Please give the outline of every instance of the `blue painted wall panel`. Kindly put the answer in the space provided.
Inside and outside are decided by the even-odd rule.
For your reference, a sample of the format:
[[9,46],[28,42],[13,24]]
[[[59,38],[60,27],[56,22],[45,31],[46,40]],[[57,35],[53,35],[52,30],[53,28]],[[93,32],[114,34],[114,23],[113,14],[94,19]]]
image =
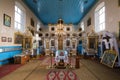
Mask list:
[[18,51],[13,51],[0,53],[0,61],[6,59],[11,58],[16,55],[19,54],[23,53],[22,52],[22,50],[16,50]]
[[23,53],[22,52],[22,47],[20,46],[0,46],[0,49],[4,49],[2,50],[4,51],[0,52],[0,65],[2,65],[6,64],[10,62],[9,59],[14,57],[15,55]]
[[10,60],[5,60],[1,62],[0,61],[0,66],[4,65],[10,62],[8,61]]

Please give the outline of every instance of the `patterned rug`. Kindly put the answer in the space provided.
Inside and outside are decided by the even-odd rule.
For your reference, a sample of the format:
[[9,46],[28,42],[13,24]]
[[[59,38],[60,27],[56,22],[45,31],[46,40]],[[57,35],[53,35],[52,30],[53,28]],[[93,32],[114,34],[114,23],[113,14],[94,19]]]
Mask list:
[[47,75],[46,80],[78,80],[77,75],[71,70],[52,70],[50,71],[49,71]]

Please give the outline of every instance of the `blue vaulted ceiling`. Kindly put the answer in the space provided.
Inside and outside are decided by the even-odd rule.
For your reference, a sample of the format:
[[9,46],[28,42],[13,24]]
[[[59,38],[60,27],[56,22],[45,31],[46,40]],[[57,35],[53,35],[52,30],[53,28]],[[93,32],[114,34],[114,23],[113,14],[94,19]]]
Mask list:
[[78,24],[81,20],[87,13],[91,8],[97,1],[98,0],[23,0],[24,2],[33,12],[43,24],[49,24],[49,23],[53,24],[57,23],[58,19],[62,19],[63,20],[65,24],[73,23],[74,24]]

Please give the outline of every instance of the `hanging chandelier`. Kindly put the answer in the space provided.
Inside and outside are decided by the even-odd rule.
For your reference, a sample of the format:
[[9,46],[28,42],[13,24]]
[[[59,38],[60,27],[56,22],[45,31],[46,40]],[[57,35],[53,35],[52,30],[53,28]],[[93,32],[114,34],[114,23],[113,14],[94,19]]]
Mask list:
[[66,35],[66,33],[64,29],[63,20],[61,19],[59,19],[57,24],[57,28],[55,32],[56,35],[58,36],[62,36]]

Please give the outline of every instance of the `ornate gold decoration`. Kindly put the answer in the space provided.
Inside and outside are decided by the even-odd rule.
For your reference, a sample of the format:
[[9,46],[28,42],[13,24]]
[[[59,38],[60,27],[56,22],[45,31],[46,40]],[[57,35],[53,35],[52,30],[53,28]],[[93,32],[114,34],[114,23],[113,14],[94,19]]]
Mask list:
[[23,42],[23,34],[18,31],[19,32],[14,33],[14,43],[17,44],[22,44]]
[[66,35],[66,32],[64,30],[63,20],[61,19],[59,19],[58,22],[57,27],[57,31],[56,29],[55,33],[57,36],[61,36]]
[[31,49],[32,47],[32,34],[27,27],[26,30],[23,36],[23,49]]

